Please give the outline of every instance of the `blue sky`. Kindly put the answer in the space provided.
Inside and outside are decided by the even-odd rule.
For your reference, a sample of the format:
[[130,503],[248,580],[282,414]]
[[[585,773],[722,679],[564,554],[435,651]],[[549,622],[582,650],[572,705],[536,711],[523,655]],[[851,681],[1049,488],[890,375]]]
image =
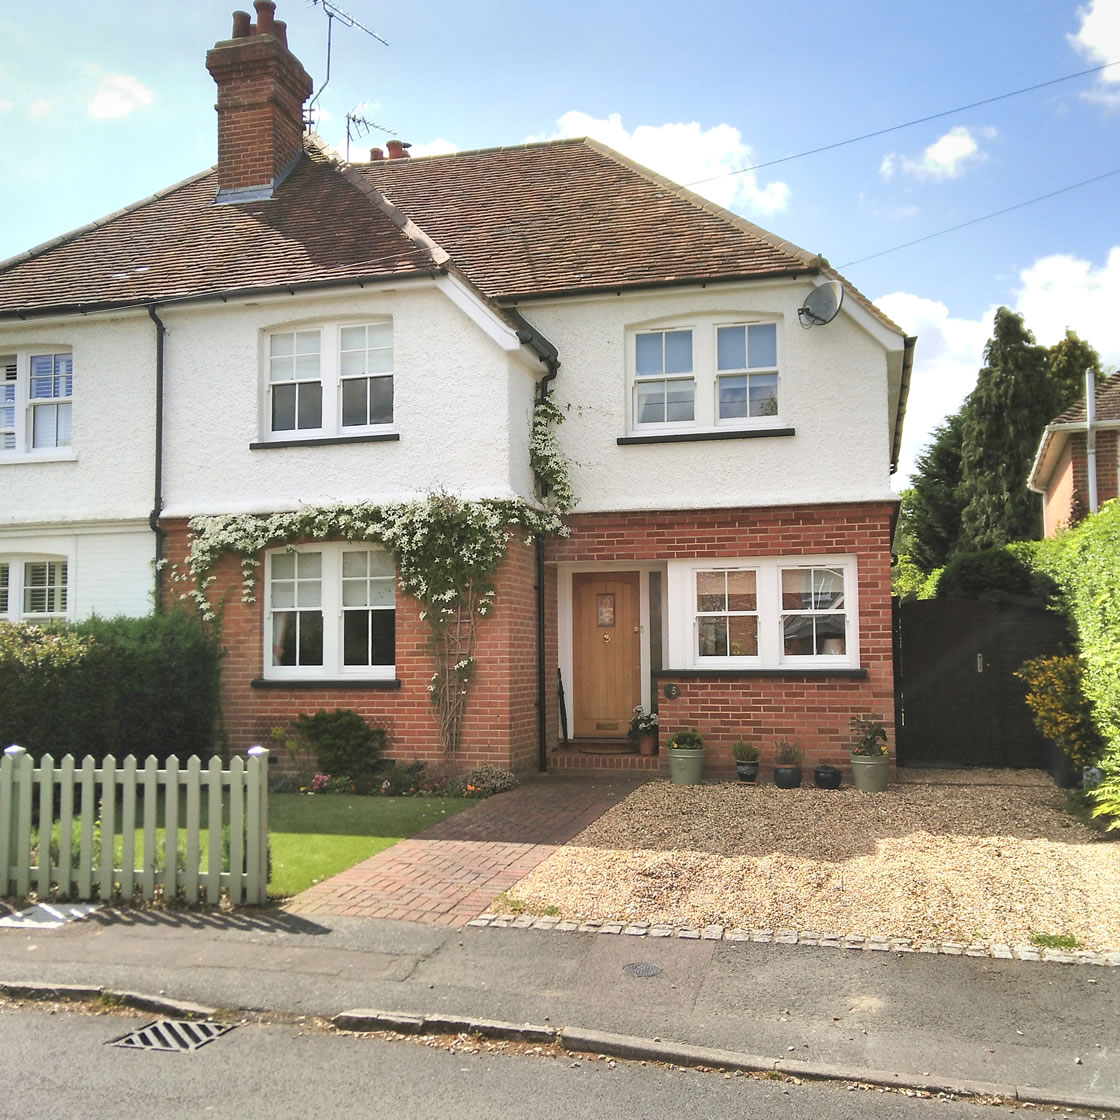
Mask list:
[[[345,146],[345,114],[355,107],[425,153],[589,133],[683,183],[723,176],[693,188],[841,267],[846,277],[919,339],[900,481],[937,420],[956,409],[976,378],[994,309],[1002,303],[1022,312],[1041,342],[1054,342],[1068,325],[1098,348],[1110,368],[1120,364],[1120,174],[932,240],[844,268],[849,262],[1120,168],[1120,66],[825,152],[732,177],[726,171],[777,159],[1120,60],[1120,0],[948,0],[926,5],[857,0],[845,5],[787,5],[698,0],[692,5],[575,0],[563,5],[423,0],[407,5],[341,0],[342,9],[389,41],[387,46],[334,20],[331,80],[322,93],[319,132],[341,151]],[[216,154],[215,89],[203,63],[207,48],[230,35],[232,0],[190,0],[154,6],[120,0],[58,0],[48,7],[5,5],[0,13],[0,141],[6,154],[0,182],[0,260],[130,203],[213,164]],[[280,0],[276,16],[288,22],[288,43],[320,86],[325,75],[327,18],[311,0]],[[389,137],[376,130],[350,148],[355,160]]]

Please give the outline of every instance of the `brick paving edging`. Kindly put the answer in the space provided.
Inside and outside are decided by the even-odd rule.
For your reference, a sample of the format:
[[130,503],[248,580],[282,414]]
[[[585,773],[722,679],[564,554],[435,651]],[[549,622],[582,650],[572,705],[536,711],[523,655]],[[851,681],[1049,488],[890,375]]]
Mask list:
[[928,954],[1120,967],[1120,951],[1102,952],[1083,950],[1068,952],[1051,949],[1041,949],[1029,944],[1018,945],[947,942],[914,943],[911,939],[874,935],[870,936],[821,934],[809,931],[729,928],[719,925],[693,927],[654,923],[599,920],[578,921],[549,917],[484,913],[466,923],[468,927],[533,929],[556,932],[585,932],[611,935],[699,940],[785,944],[867,951]]

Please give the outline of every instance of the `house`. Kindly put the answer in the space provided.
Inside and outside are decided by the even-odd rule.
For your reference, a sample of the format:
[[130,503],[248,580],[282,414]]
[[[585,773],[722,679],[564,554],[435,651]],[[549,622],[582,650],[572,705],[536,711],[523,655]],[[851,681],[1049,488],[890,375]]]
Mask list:
[[[662,728],[697,727],[707,738],[709,771],[730,774],[734,740],[799,739],[809,761],[843,763],[851,714],[893,712],[889,542],[897,506],[888,481],[897,457],[914,341],[817,258],[590,140],[566,140],[411,160],[401,145],[366,164],[347,165],[304,128],[302,109],[312,87],[268,1],[256,0],[257,21],[235,12],[233,34],[206,54],[218,91],[218,166],[0,266],[0,347],[5,373],[0,617],[34,618],[141,612],[194,590],[221,613],[224,725],[232,748],[240,751],[301,711],[348,707],[387,729],[393,755],[436,760],[444,742],[432,702],[432,632],[390,551],[373,539],[346,539],[331,518],[301,520],[296,535],[253,537],[255,519],[321,509],[384,509],[437,494],[531,509],[549,504],[530,462],[534,419],[546,397],[563,423],[549,431],[568,464],[576,504],[563,535],[512,533],[494,581],[493,606],[478,621],[468,694],[457,732],[457,761],[528,769],[579,765],[581,742],[606,750],[624,739],[634,706],[659,709]],[[244,554],[213,549],[202,592],[189,580],[191,548],[240,535]],[[843,292],[840,310],[826,326],[799,309],[825,283]]]
[[1094,386],[1094,391],[1059,415],[1045,429],[1028,480],[1029,489],[1042,494],[1044,536],[1054,536],[1061,527],[1074,523],[1086,514],[1096,511],[1101,503],[1116,497],[1120,491],[1120,456],[1117,451],[1120,438],[1120,373],[1114,373]]

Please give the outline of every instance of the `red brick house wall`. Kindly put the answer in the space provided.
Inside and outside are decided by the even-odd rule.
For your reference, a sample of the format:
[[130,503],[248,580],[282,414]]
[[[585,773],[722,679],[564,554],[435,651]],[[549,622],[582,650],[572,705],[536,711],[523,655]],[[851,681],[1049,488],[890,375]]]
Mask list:
[[[1044,523],[1044,534],[1051,537],[1063,526],[1071,522],[1074,511],[1075,495],[1079,509],[1088,512],[1089,494],[1088,458],[1086,436],[1082,431],[1069,434],[1057,464],[1052,472],[1043,497]],[[1097,499],[1099,504],[1117,497],[1120,492],[1120,435],[1116,429],[1103,429],[1095,432],[1097,469]]]
[[[890,569],[890,538],[895,504],[885,502],[804,507],[588,514],[570,516],[571,537],[548,542],[546,555],[552,562],[609,561],[829,554],[855,555],[858,567],[860,670],[761,670],[725,673],[705,670],[657,674],[659,716],[663,739],[675,729],[695,726],[705,738],[705,773],[713,777],[734,774],[731,745],[740,738],[758,745],[763,774],[772,766],[775,739],[798,740],[804,752],[806,769],[818,763],[847,764],[850,716],[872,712],[882,717],[894,757],[894,693]],[[673,700],[664,695],[666,684],[676,684],[680,694]]]
[[[323,686],[270,682],[263,687],[263,606],[242,601],[240,565],[237,557],[224,556],[215,568],[207,597],[219,609],[222,640],[222,706],[224,730],[230,752],[241,753],[255,743],[270,745],[270,731],[304,712],[341,707],[356,711],[373,726],[385,727],[388,737],[387,755],[401,761],[443,762],[438,726],[427,688],[435,666],[427,647],[429,631],[417,603],[398,592],[396,607],[396,671],[399,687]],[[526,773],[537,767],[536,580],[535,552],[520,535],[513,535],[496,578],[498,592],[492,612],[478,624],[476,652],[477,671],[468,697],[459,755],[447,761],[459,769],[488,763]],[[169,570],[184,570],[189,537],[185,520],[164,523]],[[164,573],[164,603],[173,602],[190,585],[174,582]]]

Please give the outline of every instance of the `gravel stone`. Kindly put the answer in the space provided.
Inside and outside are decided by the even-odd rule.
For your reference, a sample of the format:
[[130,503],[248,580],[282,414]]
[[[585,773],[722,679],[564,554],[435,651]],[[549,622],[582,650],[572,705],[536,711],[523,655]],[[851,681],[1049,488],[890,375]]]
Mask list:
[[552,855],[508,892],[532,914],[555,906],[561,917],[590,930],[604,923],[652,922],[651,935],[663,925],[695,938],[706,925],[751,931],[753,942],[776,940],[773,930],[828,930],[817,942],[864,948],[865,935],[910,941],[916,951],[927,952],[946,942],[958,952],[995,945],[1027,946],[1032,932],[1072,934],[1083,949],[1120,953],[1120,842],[1088,829],[1062,811],[1063,795],[1038,771],[905,771],[886,794],[777,788],[736,783],[675,786],[661,780],[646,783]]

